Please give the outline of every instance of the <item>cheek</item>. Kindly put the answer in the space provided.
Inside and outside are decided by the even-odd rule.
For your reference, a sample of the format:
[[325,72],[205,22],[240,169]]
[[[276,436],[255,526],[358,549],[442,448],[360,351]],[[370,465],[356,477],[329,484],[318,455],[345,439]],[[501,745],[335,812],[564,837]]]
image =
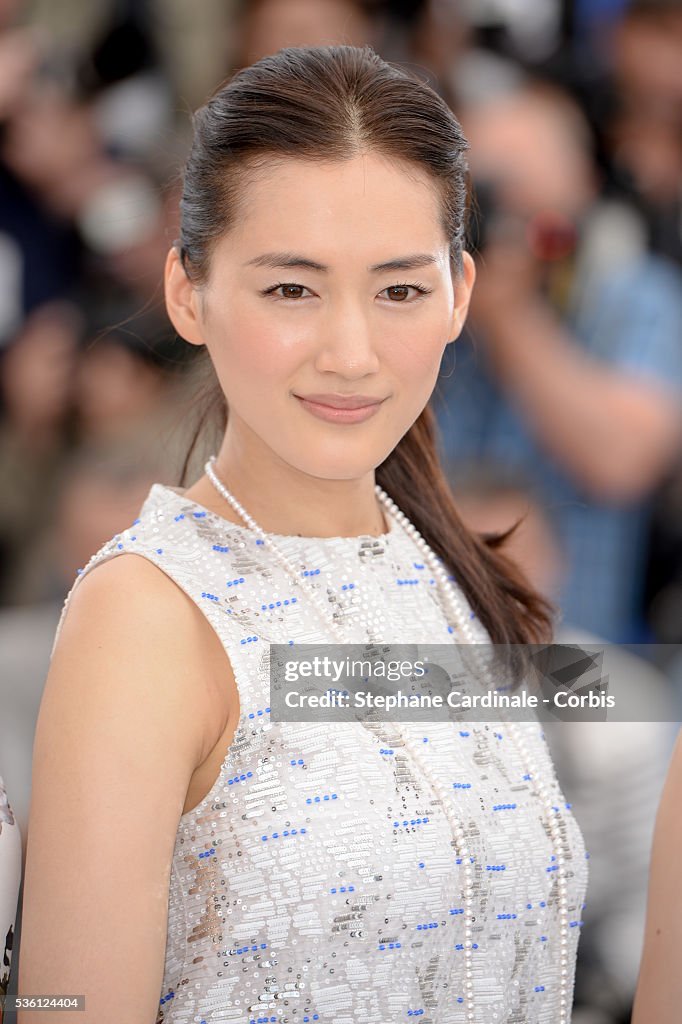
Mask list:
[[386,344],[383,348],[386,364],[397,378],[411,386],[417,387],[436,377],[446,342],[450,340],[445,334],[447,327],[447,311],[440,314],[416,319],[410,324],[400,325],[400,329],[387,330]]
[[287,324],[285,317],[275,325],[269,317],[251,315],[242,317],[232,315],[229,319],[229,324],[219,338],[214,334],[211,347],[211,356],[227,396],[238,385],[240,392],[248,391],[251,396],[265,393],[275,384],[280,384],[291,377],[310,352],[308,340],[301,330]]
[[[302,368],[307,377],[320,349],[319,328],[313,321],[306,323],[299,317],[288,318],[284,310],[274,323],[272,313],[263,313],[250,308],[241,315],[232,307],[229,318],[222,319],[223,329],[212,332],[211,356],[228,401],[232,393],[236,402],[266,398],[271,402],[300,380]],[[409,396],[418,400],[434,386],[446,341],[448,308],[436,308],[411,312],[396,311],[394,316],[386,316],[379,325],[374,324],[376,349],[380,364],[379,374]]]

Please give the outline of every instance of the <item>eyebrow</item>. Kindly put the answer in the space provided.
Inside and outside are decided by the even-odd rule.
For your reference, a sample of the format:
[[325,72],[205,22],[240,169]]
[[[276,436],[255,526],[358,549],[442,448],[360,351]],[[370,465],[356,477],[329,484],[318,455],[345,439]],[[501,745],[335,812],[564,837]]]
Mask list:
[[[330,267],[295,253],[285,252],[270,252],[258,256],[248,261],[243,265],[271,268],[295,268],[306,269],[325,273],[329,272]],[[437,258],[431,254],[419,253],[403,256],[381,263],[373,265],[367,268],[369,272],[375,273],[398,270],[407,270],[437,265]]]

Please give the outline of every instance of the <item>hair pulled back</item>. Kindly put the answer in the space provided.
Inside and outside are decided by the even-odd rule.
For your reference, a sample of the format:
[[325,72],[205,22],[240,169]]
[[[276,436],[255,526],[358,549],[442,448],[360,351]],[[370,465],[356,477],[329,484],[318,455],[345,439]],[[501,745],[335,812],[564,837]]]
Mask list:
[[[194,136],[183,177],[179,253],[187,276],[199,287],[208,277],[213,244],[237,222],[253,176],[279,159],[342,161],[368,150],[428,172],[437,192],[443,230],[449,242],[450,261],[458,276],[461,272],[470,182],[465,152],[468,147],[458,120],[438,93],[412,73],[387,62],[369,46],[336,45],[311,47],[287,47],[242,69],[220,87],[193,118]],[[376,471],[376,480],[402,509],[451,572],[495,645],[551,643],[555,607],[535,590],[501,548],[521,520],[503,534],[479,534],[468,529],[461,520],[437,454],[434,416],[429,404]],[[182,479],[207,417],[218,413],[218,429],[224,431],[229,414],[220,385],[208,367],[210,382],[205,411],[183,464]]]

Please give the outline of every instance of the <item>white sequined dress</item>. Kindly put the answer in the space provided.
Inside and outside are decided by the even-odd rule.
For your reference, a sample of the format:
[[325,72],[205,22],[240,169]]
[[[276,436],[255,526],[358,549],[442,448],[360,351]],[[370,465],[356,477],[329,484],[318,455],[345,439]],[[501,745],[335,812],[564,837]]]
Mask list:
[[[230,658],[240,696],[240,722],[214,785],[204,799],[178,821],[169,893],[166,957],[157,1024],[391,1024],[417,1018],[424,1024],[465,1024],[462,868],[453,849],[451,828],[438,796],[391,723],[275,722],[270,721],[269,643],[318,643],[331,640],[317,612],[257,535],[186,499],[179,488],[154,483],[133,525],[103,545],[75,580],[104,560],[129,551],[151,560],[191,597],[212,625]],[[561,935],[558,926],[556,869],[550,832],[504,723],[402,722],[419,741],[433,773],[447,787],[463,825],[474,871],[473,977],[477,1024],[556,1024]],[[394,520],[384,536],[317,538],[271,535],[344,624],[348,643],[452,643],[458,640],[454,623],[445,617],[429,570],[413,540]],[[562,819],[568,887],[569,997],[587,882],[587,857],[579,828],[559,789],[539,722],[520,724]]]

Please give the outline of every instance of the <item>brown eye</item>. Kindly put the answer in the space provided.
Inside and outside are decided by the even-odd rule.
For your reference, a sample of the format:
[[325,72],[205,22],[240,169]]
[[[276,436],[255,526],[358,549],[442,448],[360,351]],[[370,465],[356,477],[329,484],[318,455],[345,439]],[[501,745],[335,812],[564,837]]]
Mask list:
[[300,294],[304,287],[299,285],[293,284],[286,284],[281,286],[283,293],[283,297],[288,298],[300,298]]
[[[306,291],[306,287],[293,283],[279,283],[263,290],[260,294],[267,295],[272,295],[278,298],[296,300],[302,298],[301,292]],[[280,296],[275,294],[281,292]]]
[[[424,295],[428,294],[432,289],[418,283],[408,284],[410,283],[399,283],[395,285],[387,287],[384,291],[397,294],[397,298],[399,302],[412,301],[416,301]],[[411,300],[407,297],[410,288],[418,294]]]

